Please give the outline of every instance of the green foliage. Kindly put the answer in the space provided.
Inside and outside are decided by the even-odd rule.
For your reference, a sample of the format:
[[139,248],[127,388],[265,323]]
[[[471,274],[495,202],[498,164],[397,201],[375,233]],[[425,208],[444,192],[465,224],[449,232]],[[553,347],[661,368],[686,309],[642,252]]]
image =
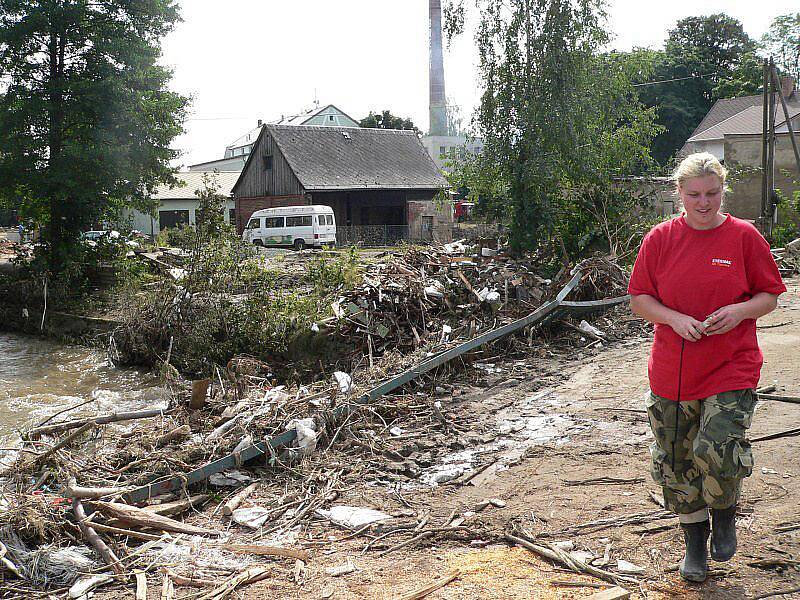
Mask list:
[[56,273],[69,270],[69,264],[80,259],[79,233],[128,206],[149,209],[148,199],[157,184],[173,180],[168,161],[176,156],[169,144],[181,131],[187,99],[168,90],[170,72],[158,65],[160,40],[179,19],[175,0],[106,0],[97,3],[80,0],[0,0],[0,199],[43,228],[42,262],[44,269]]
[[468,189],[477,211],[503,220],[509,225],[510,241],[515,248],[532,249],[555,238],[563,238],[568,251],[576,252],[596,227],[586,210],[597,202],[616,198],[612,178],[646,170],[650,164],[648,146],[657,131],[654,110],[641,106],[630,80],[650,71],[646,60],[634,61],[615,53],[602,55],[599,51],[609,39],[602,25],[603,5],[600,0],[517,0],[509,4],[498,0],[479,0],[480,22],[476,39],[480,58],[479,73],[484,90],[475,124],[485,148],[481,156],[465,158],[455,165],[450,182],[457,189]]
[[767,54],[773,56],[779,69],[794,78],[796,82],[800,82],[800,12],[778,16],[772,22],[769,29],[762,38],[762,43]]
[[367,128],[391,129],[402,130],[412,130],[419,134],[419,130],[414,124],[411,119],[394,116],[389,110],[385,110],[381,113],[376,113],[370,112],[368,116],[362,119],[359,123],[360,127]]
[[345,251],[337,253],[333,258],[323,255],[310,259],[306,266],[306,279],[320,295],[325,295],[339,289],[352,287],[357,281],[360,274],[358,266],[358,252],[356,247],[351,247]]
[[663,51],[636,49],[627,56],[635,62],[646,61],[649,65],[649,76],[638,78],[636,83],[648,83],[637,87],[640,100],[647,106],[657,109],[658,122],[664,129],[653,141],[652,156],[659,163],[665,166],[682,146],[718,99],[756,93],[762,82],[762,72],[756,51],[757,45],[747,34],[738,20],[723,14],[689,17],[678,22],[675,28],[670,31]]
[[195,231],[194,227],[188,224],[181,224],[176,227],[168,227],[160,231],[156,237],[156,245],[160,247],[173,247],[188,250],[193,247],[195,238]]

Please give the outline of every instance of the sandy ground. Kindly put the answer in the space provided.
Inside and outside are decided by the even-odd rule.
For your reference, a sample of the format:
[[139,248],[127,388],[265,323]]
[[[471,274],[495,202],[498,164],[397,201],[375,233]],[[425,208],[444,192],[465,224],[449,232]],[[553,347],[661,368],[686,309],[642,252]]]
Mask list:
[[[443,401],[443,412],[460,425],[468,450],[478,448],[479,463],[488,467],[465,484],[466,475],[434,488],[419,486],[397,494],[367,481],[345,492],[336,502],[371,507],[395,513],[430,513],[430,523],[446,522],[453,511],[461,515],[484,499],[499,498],[503,507],[489,506],[475,517],[487,539],[436,539],[380,556],[375,551],[363,552],[367,539],[360,537],[329,543],[348,533],[317,523],[303,533],[313,554],[297,583],[292,561],[274,561],[274,577],[236,592],[243,598],[281,598],[400,599],[457,568],[460,577],[426,597],[433,599],[589,598],[598,591],[599,579],[571,573],[522,549],[497,542],[514,522],[547,541],[571,540],[577,548],[602,556],[608,544],[612,566],[620,558],[645,568],[641,586],[630,586],[634,598],[684,598],[743,599],[778,590],[800,586],[800,573],[792,561],[799,559],[800,539],[796,531],[776,533],[776,526],[800,521],[797,505],[800,489],[800,436],[754,443],[755,470],[745,484],[738,522],[740,550],[730,563],[712,564],[713,574],[703,585],[688,585],[669,569],[683,554],[677,518],[606,528],[588,534],[563,531],[586,522],[658,510],[649,493],[659,491],[648,475],[650,434],[643,408],[649,335],[613,343],[609,348],[576,352],[566,357],[551,357],[545,350],[522,361],[517,357],[495,365],[490,386],[458,385]],[[776,311],[759,321],[759,336],[765,359],[761,385],[773,384],[785,395],[800,396],[800,317],[799,280],[794,279]],[[751,432],[751,438],[800,426],[800,406],[764,400],[758,405]],[[334,578],[324,569],[351,561],[357,571]],[[553,581],[586,582],[584,587],[559,587]],[[769,568],[751,566],[757,560],[779,563]],[[192,590],[182,587],[177,597],[184,597]],[[98,593],[98,597],[123,597]]]

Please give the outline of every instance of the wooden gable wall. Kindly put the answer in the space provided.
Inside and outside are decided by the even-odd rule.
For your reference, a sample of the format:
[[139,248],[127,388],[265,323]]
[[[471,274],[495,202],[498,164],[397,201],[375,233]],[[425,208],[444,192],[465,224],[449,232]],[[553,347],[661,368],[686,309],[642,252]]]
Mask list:
[[[281,196],[302,195],[304,191],[300,183],[269,132],[264,130],[252,152],[253,155],[245,169],[235,191],[235,198],[246,198],[272,196]],[[267,156],[272,156],[272,169],[268,171],[265,167]]]

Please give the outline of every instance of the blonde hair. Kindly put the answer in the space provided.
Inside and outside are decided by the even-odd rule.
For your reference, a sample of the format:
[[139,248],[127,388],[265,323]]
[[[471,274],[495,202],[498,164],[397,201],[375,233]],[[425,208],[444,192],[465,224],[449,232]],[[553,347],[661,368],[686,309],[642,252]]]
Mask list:
[[690,154],[681,162],[675,170],[672,177],[676,185],[676,191],[689,179],[711,175],[716,175],[720,179],[724,192],[727,173],[727,171],[715,156],[707,152]]

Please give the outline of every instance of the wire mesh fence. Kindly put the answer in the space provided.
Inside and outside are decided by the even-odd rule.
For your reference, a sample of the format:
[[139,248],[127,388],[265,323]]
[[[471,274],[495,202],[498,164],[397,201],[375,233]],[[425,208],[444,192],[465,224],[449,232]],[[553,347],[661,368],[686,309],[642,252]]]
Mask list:
[[[346,246],[351,245],[356,245],[368,247],[386,246],[393,245],[403,241],[426,241],[426,236],[412,235],[412,229],[407,225],[357,225],[355,226],[337,226],[337,244]],[[432,241],[432,236],[427,236],[427,241]]]

